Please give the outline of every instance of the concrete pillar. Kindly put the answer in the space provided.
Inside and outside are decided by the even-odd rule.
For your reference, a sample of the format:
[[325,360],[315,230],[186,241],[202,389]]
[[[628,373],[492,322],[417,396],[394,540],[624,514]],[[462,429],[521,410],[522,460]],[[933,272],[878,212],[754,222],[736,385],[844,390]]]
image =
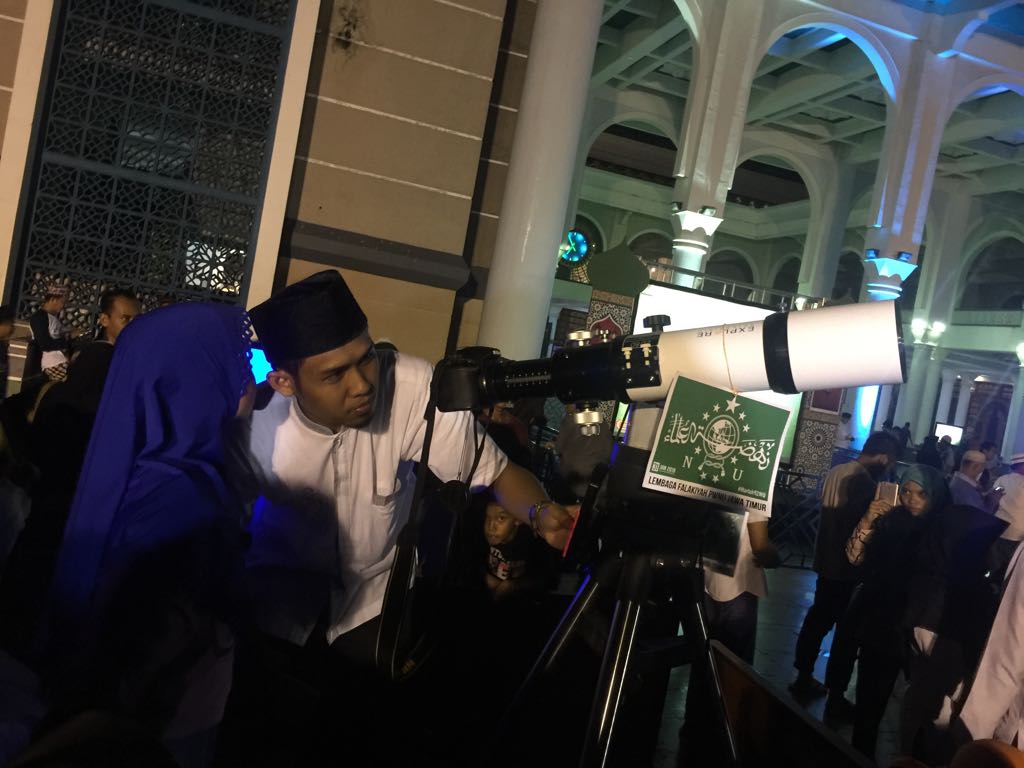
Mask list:
[[929,361],[930,347],[922,344],[914,344],[907,380],[901,388],[894,417],[894,426],[900,427],[909,420],[913,429],[913,421],[916,419]]
[[969,372],[961,372],[960,389],[953,423],[958,426],[963,427],[967,416],[970,401],[972,393],[974,374]]
[[885,385],[880,387],[873,426],[874,431],[881,430],[883,424],[887,417],[892,401],[892,397],[894,389],[894,385]]
[[[676,160],[673,222],[673,266],[698,271],[703,271],[713,235],[721,221],[728,191],[732,185],[745,125],[746,110],[759,57],[752,42],[759,39],[765,4],[741,0],[716,0],[706,4],[704,31],[686,104]],[[692,276],[676,275],[676,284],[693,285]]]
[[1004,460],[1016,453],[1024,452],[1024,362],[1019,368],[1011,399],[1001,452]]
[[[893,298],[900,294],[902,283],[915,268],[931,194],[937,157],[948,113],[949,87],[955,68],[955,59],[939,57],[929,51],[924,40],[912,43],[910,60],[903,73],[897,103],[889,102],[886,129],[882,143],[871,209],[872,216],[865,240],[865,288],[879,298]],[[860,159],[855,150],[849,160],[854,163]],[[867,258],[873,250],[877,258]]]
[[938,321],[952,326],[952,314],[956,299],[957,282],[962,270],[967,235],[972,222],[977,220],[973,208],[973,198],[962,190],[963,184],[955,185],[944,182],[941,186],[937,184],[933,192],[931,203],[933,229],[929,230],[926,259],[921,271],[914,316],[925,318],[929,323]]
[[941,370],[941,378],[938,402],[935,413],[935,422],[949,423],[949,412],[952,399],[952,393],[956,378],[956,371],[949,369]]
[[602,0],[540,0],[532,34],[523,94],[516,124],[507,178],[477,343],[498,348],[509,359],[535,358],[540,350],[572,180],[603,7]]
[[916,419],[911,425],[912,433],[915,444],[921,442],[924,437],[933,433],[934,420],[933,416],[942,373],[942,364],[947,354],[946,350],[933,348],[927,366],[924,384]]
[[852,199],[854,172],[850,165],[836,162],[835,173],[829,184],[822,190],[821,215],[811,218],[802,258],[798,284],[798,293],[806,296],[819,297],[831,296],[843,242]]

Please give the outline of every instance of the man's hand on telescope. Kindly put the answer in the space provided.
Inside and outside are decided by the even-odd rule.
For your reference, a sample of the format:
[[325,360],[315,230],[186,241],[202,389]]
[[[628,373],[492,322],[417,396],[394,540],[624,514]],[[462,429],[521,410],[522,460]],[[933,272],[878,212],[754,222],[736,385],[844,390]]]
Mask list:
[[[510,462],[494,481],[492,488],[497,502],[523,523],[534,526],[534,530],[551,546],[557,549],[563,548],[569,537],[579,506],[568,508],[549,500],[546,492],[534,475],[524,468]],[[534,521],[531,521],[531,509],[534,509]]]

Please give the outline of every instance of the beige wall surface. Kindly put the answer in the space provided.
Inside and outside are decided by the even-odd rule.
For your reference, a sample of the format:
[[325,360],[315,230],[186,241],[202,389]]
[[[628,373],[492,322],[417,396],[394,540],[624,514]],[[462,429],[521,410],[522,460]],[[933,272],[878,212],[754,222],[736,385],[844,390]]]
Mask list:
[[41,76],[55,0],[0,0],[0,178],[4,179],[0,191],[0,288],[4,287],[14,267],[13,236],[24,176],[28,165],[28,152],[40,89]]
[[505,0],[479,0],[454,3],[435,0],[324,0],[320,14],[287,215],[302,221],[456,255],[463,253],[502,25]]
[[518,107],[521,99],[529,46],[537,4],[531,0],[519,0],[510,6],[508,40],[499,50],[495,73],[495,81],[488,113],[490,130],[486,133],[479,161],[480,185],[477,198],[478,206],[470,213],[476,223],[473,240],[468,249],[470,263],[477,267],[489,267],[492,258],[503,194],[505,187]]
[[19,55],[27,0],[0,0],[0,148],[5,134]]
[[[452,311],[454,291],[345,269],[339,269],[368,318],[371,336],[375,339],[389,338],[400,351],[421,357],[434,363],[443,357]],[[323,266],[315,263],[296,259],[289,263],[287,282],[290,284],[322,270]]]

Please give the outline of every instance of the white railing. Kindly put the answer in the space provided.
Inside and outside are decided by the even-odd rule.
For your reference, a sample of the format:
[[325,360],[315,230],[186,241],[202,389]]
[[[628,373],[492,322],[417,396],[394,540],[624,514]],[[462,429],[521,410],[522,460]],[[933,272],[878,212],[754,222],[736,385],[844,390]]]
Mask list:
[[[655,264],[649,264],[652,280],[688,287],[706,294],[744,301],[778,310],[801,309],[823,306],[828,302],[824,299],[800,294],[723,278],[659,262]],[[675,275],[685,276],[681,279],[674,277]]]
[[1024,327],[1024,310],[954,310],[951,322],[955,325],[1001,327]]

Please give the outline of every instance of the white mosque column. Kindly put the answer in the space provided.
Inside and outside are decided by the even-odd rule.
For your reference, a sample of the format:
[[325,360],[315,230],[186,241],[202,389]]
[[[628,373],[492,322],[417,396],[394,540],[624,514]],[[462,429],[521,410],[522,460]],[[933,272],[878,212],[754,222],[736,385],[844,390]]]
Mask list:
[[478,343],[500,349],[508,358],[519,359],[536,357],[540,352],[574,169],[603,8],[603,0],[539,0],[533,29],[522,98],[516,124],[493,258],[488,277]]
[[953,390],[956,380],[956,371],[951,369],[945,369],[941,371],[941,378],[937,405],[935,413],[935,423],[949,423],[949,412],[952,401],[952,396]]
[[935,186],[931,201],[931,227],[928,234],[927,252],[918,287],[915,316],[924,317],[930,322],[939,321],[951,325],[952,313],[956,299],[957,282],[964,256],[967,234],[974,219],[972,212],[973,198],[964,192],[961,185],[955,185],[944,182]]
[[894,389],[894,385],[884,385],[879,388],[878,399],[872,429],[874,431],[881,430],[884,422],[887,418],[892,402],[892,397]]
[[916,419],[928,366],[931,347],[921,344],[915,344],[913,347],[907,380],[901,387],[894,417],[894,426],[900,427],[906,422],[912,422]]
[[[901,285],[915,267],[932,189],[936,163],[948,112],[949,87],[955,67],[955,59],[939,57],[927,50],[925,41],[912,43],[911,57],[903,73],[897,102],[888,104],[887,124],[881,149],[871,208],[871,217],[865,239],[865,290],[877,298],[899,297]],[[852,164],[862,161],[857,149],[848,158]],[[865,146],[858,149],[871,155],[877,149]]]
[[1017,353],[1021,363],[1018,368],[1018,372],[1011,399],[1001,452],[1004,460],[1016,453],[1024,452],[1024,341],[1017,348]]
[[911,426],[914,443],[920,443],[924,437],[933,433],[935,406],[941,380],[942,364],[947,354],[946,350],[932,348],[926,371],[925,378],[916,419]]
[[[757,51],[765,4],[734,0],[718,0],[707,4],[704,30],[686,104],[676,160],[673,224],[673,266],[696,271],[703,271],[711,240],[723,216],[728,191],[732,184],[745,125],[746,110],[758,60]],[[676,283],[693,283],[679,274]]]
[[834,167],[835,173],[823,189],[819,216],[810,218],[798,281],[798,293],[806,296],[821,297],[829,295],[834,281],[842,248],[852,197],[854,171],[848,164],[836,162]]
[[974,373],[960,372],[960,387],[953,424],[964,427],[972,394]]

